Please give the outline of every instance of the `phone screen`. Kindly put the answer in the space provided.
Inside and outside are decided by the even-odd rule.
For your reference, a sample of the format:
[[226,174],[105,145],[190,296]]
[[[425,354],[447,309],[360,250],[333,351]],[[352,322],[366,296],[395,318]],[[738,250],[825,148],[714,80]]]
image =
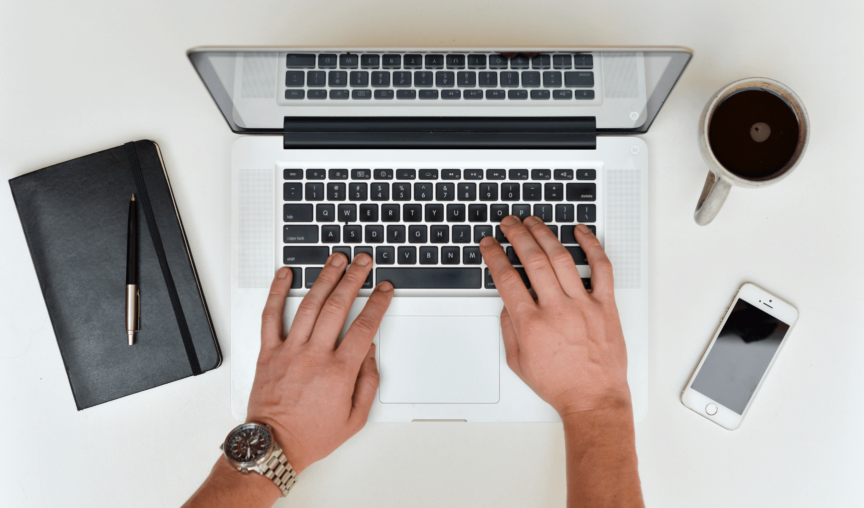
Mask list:
[[694,381],[691,388],[697,391],[739,414],[743,413],[764,374],[771,362],[789,328],[788,324],[764,312],[750,303],[738,299]]

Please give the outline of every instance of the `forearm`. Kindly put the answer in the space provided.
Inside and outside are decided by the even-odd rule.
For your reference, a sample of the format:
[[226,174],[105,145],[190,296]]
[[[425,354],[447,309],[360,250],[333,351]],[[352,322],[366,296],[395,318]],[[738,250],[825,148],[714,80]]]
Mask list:
[[245,475],[230,466],[225,457],[220,457],[208,477],[202,485],[183,506],[183,508],[218,508],[222,507],[241,508],[270,508],[280,496],[280,489],[271,481],[255,472],[251,472]]
[[644,507],[643,502],[635,446],[635,434],[631,402],[627,400],[613,407],[599,410],[585,411],[568,415],[562,418],[564,425],[567,463],[568,507]]

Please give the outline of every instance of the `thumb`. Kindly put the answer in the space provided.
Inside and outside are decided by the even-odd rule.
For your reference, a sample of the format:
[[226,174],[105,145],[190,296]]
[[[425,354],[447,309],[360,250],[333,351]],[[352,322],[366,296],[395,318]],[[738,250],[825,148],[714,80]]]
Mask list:
[[356,432],[363,428],[368,419],[369,414],[378,388],[380,379],[375,358],[376,345],[373,343],[370,347],[365,359],[363,360],[356,383],[353,398],[352,410],[348,418]]

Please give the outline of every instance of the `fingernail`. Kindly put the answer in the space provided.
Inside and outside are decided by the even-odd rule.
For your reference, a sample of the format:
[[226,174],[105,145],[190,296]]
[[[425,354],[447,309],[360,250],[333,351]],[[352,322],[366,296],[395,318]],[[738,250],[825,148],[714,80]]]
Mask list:
[[484,236],[479,243],[479,245],[484,246],[491,246],[495,244],[496,240],[491,236]]
[[361,266],[366,266],[370,263],[370,258],[366,255],[356,255],[353,262]]
[[523,222],[526,226],[532,226],[538,223],[538,222],[542,222],[539,218],[532,216],[527,217]]
[[374,344],[375,343],[371,344],[369,351],[369,357],[370,357],[374,358],[375,356],[376,345]]
[[501,222],[502,225],[509,226],[515,225],[518,221],[518,219],[514,216],[506,216]]
[[584,224],[580,224],[576,227],[584,234],[592,234],[591,230],[585,225]]
[[379,283],[377,287],[378,290],[382,292],[388,292],[392,290],[393,289],[393,285],[388,281],[384,281],[380,283]]
[[287,267],[283,267],[278,270],[276,275],[278,279],[283,279],[287,277],[287,272],[288,274],[289,268]]
[[328,261],[332,266],[339,267],[343,266],[345,263],[345,258],[341,255],[338,253],[336,253],[331,255],[329,260]]

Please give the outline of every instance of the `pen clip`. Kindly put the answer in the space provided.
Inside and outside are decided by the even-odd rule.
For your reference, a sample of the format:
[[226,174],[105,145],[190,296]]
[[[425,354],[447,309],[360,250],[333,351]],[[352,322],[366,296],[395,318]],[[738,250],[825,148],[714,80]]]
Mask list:
[[136,287],[136,300],[137,312],[135,328],[136,332],[140,331],[141,304],[140,293],[140,289]]

